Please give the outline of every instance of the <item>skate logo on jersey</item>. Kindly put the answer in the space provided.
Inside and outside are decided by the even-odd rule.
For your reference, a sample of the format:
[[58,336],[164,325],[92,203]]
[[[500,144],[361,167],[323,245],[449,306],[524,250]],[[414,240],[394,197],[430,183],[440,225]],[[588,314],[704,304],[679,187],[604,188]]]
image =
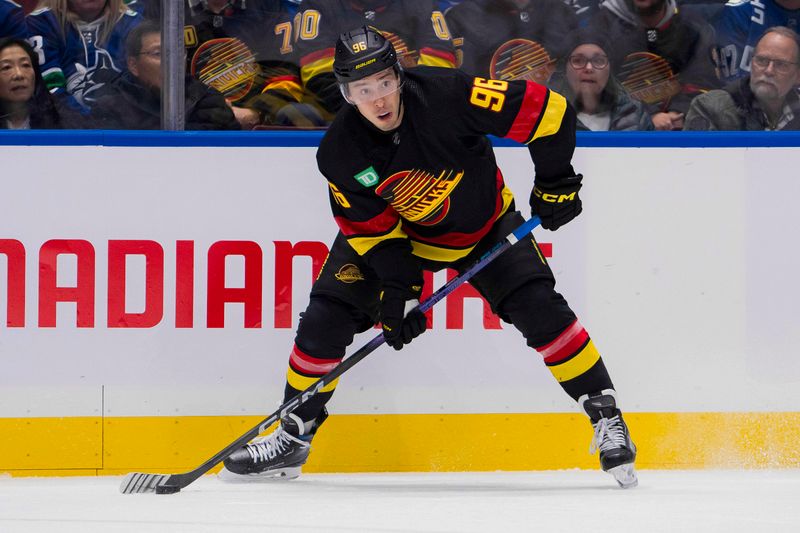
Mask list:
[[340,282],[349,284],[364,280],[365,278],[358,267],[353,264],[344,264],[334,276]]
[[379,182],[379,177],[373,166],[370,167],[359,173],[354,176],[354,179],[362,185],[366,187],[370,187],[375,185]]
[[438,178],[432,174],[419,169],[396,172],[374,190],[391,205],[404,219],[422,225],[434,225],[439,223],[449,214],[450,204],[449,197],[462,179],[464,171],[443,170]]

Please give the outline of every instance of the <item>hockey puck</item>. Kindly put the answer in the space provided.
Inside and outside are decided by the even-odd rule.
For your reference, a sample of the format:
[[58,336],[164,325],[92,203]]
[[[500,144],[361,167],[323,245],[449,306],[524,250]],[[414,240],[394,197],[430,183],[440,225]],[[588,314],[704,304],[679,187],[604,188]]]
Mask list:
[[160,485],[155,488],[155,494],[172,494],[176,493],[180,491],[180,487],[172,485]]

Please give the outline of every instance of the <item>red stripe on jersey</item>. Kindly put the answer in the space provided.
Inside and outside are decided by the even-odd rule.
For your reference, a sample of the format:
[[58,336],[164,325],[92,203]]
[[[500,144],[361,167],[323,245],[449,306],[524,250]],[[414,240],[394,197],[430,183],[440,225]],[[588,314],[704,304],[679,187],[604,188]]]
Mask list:
[[420,242],[447,246],[455,248],[464,247],[473,245],[486,235],[501,214],[503,207],[503,202],[502,191],[504,187],[504,179],[498,167],[496,181],[497,185],[496,206],[494,213],[487,221],[485,225],[475,232],[469,233],[455,232],[449,233],[439,236],[422,236],[405,226],[403,228],[407,235],[413,239]]
[[335,48],[328,48],[313,52],[312,52],[302,57],[300,61],[300,65],[303,66],[314,62],[323,59],[334,57]]
[[578,321],[576,320],[557,337],[556,339],[544,346],[536,348],[538,352],[542,355],[546,364],[556,363],[572,356],[585,344],[588,338],[588,333]]
[[268,78],[267,83],[276,83],[284,81],[288,81],[300,84],[300,77],[293,75],[285,75],[281,76],[277,76],[269,79]]
[[511,127],[505,136],[506,137],[521,143],[527,142],[533,135],[533,131],[539,120],[547,100],[548,89],[543,86],[527,80],[525,94],[519,111]]
[[454,54],[445,50],[436,49],[434,48],[425,47],[420,49],[420,55],[424,54],[425,55],[434,56],[444,60],[448,61],[454,65],[456,64],[456,58]]
[[396,225],[399,218],[398,213],[388,205],[384,212],[366,221],[353,221],[341,216],[334,217],[343,234],[347,237],[355,235],[373,235],[385,233],[392,229]]
[[341,362],[343,358],[329,359],[321,359],[312,357],[302,351],[294,344],[290,357],[290,364],[294,369],[306,374],[321,375],[328,373],[332,370]]

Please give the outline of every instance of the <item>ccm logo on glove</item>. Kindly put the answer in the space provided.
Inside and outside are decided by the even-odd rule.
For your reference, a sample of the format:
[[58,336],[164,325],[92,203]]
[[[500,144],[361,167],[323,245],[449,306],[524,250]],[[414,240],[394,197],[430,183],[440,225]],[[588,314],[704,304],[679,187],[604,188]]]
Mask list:
[[541,220],[542,227],[549,230],[555,230],[567,223],[580,214],[582,210],[582,203],[578,194],[581,187],[582,175],[572,176],[563,178],[554,182],[544,184],[536,183],[530,197],[531,211],[533,215],[538,215]]

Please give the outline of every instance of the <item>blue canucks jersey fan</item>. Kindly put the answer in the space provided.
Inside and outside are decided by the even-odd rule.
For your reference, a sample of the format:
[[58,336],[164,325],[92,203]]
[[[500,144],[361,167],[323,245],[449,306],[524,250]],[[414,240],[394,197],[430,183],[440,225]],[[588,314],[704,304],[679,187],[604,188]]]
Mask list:
[[80,106],[89,108],[98,92],[104,85],[117,77],[125,68],[125,51],[124,44],[127,34],[142,20],[141,15],[127,8],[123,0],[43,0],[27,18],[31,41],[39,56],[45,83],[52,92],[67,92]]
[[726,82],[742,78],[749,75],[752,56],[757,42],[768,28],[778,26],[786,26],[796,31],[800,22],[800,0],[731,0],[726,5],[714,22],[716,33],[716,56],[719,78]]

